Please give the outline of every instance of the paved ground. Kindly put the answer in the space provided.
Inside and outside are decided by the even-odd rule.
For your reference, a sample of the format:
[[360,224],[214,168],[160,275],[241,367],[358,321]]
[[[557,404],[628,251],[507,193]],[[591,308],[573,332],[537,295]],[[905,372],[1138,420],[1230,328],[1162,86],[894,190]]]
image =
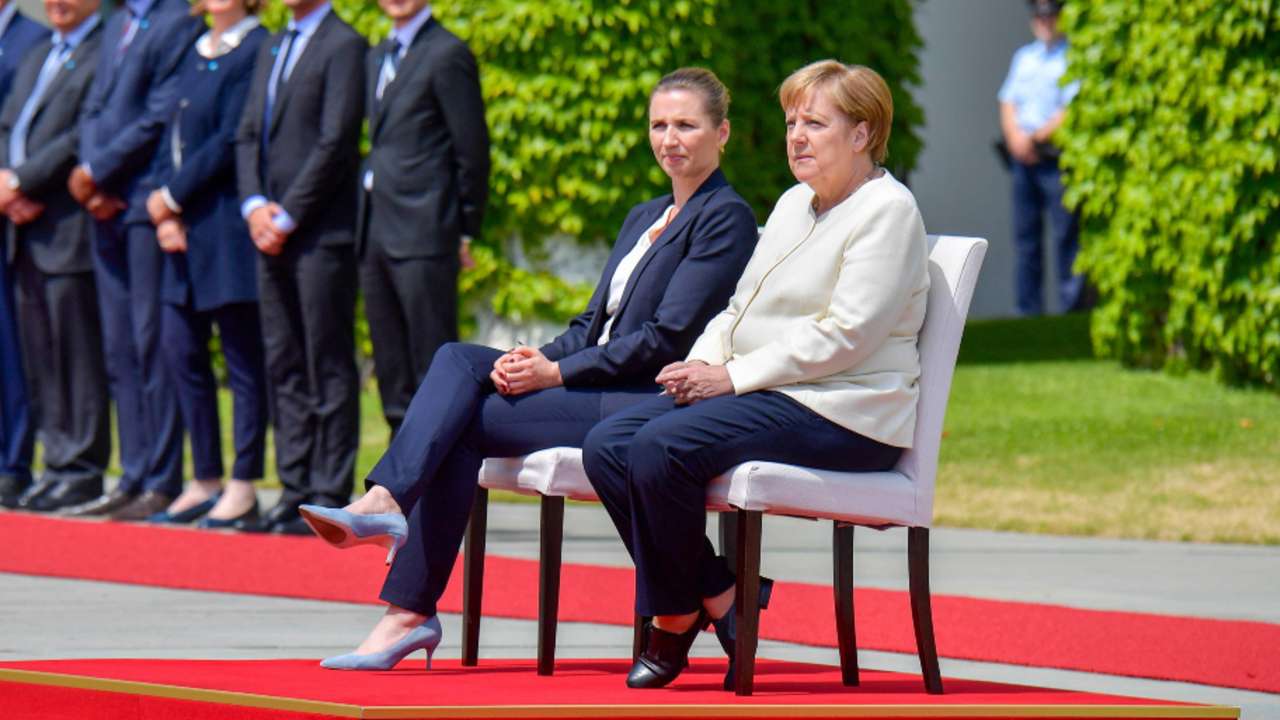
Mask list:
[[[0,659],[111,657],[246,658],[319,657],[349,650],[380,614],[374,606],[148,588],[0,574]],[[933,586],[936,593],[1047,602],[1068,606],[1280,622],[1280,548],[1077,539],[942,529],[933,531]],[[943,660],[943,675],[1240,706],[1248,720],[1280,719],[1280,695],[985,663]],[[768,519],[765,528],[764,572],[777,578],[813,582],[829,582],[829,525],[789,519]],[[856,583],[869,587],[905,589],[905,532],[856,531]],[[593,506],[574,506],[567,513],[565,561],[624,566],[627,561],[602,510]],[[493,504],[490,515],[489,552],[511,556],[537,557],[537,508],[533,505]],[[561,626],[558,650],[561,657],[623,656],[631,646],[628,628],[566,623]],[[482,656],[532,657],[537,647],[533,622],[486,618],[482,636]],[[761,656],[837,664],[835,650],[765,641]],[[914,656],[865,651],[859,654],[863,667],[919,672]],[[445,640],[440,656],[458,656],[459,618],[445,615]],[[720,652],[712,637],[700,639],[697,653],[715,656]]]

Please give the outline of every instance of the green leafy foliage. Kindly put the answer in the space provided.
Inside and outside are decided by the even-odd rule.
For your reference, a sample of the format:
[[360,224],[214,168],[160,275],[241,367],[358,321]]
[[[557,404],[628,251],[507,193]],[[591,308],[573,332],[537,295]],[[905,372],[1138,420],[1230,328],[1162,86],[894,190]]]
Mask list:
[[1082,213],[1082,249],[1078,265],[1098,287],[1102,300],[1093,317],[1092,332],[1096,350],[1130,364],[1174,369],[1207,368],[1225,380],[1280,386],[1280,66],[1280,7],[1272,0],[1147,0],[1084,0],[1067,4],[1062,23],[1071,40],[1069,74],[1083,83],[1062,131],[1069,203]]
[[[504,252],[511,238],[520,238],[527,256],[541,260],[547,242],[610,243],[630,207],[670,190],[669,182],[655,163],[646,138],[647,101],[650,90],[664,74],[685,64],[712,68],[732,90],[732,136],[725,160],[726,174],[763,220],[782,191],[795,182],[786,166],[782,116],[775,90],[788,73],[809,62],[830,57],[871,66],[884,75],[895,95],[895,119],[889,162],[900,175],[912,168],[922,146],[916,130],[924,120],[908,89],[919,82],[917,54],[922,42],[914,29],[910,0],[864,0],[854,5],[807,0],[785,3],[756,0],[434,0],[433,15],[466,42],[478,58],[493,148],[490,202],[483,235],[475,246],[476,267],[463,274],[464,306],[481,300],[506,319],[566,320],[585,305],[591,288],[566,283],[551,272],[514,268]],[[336,12],[377,43],[390,29],[373,0],[334,0]],[[267,26],[278,27],[286,20],[283,8],[274,4],[264,15]]]

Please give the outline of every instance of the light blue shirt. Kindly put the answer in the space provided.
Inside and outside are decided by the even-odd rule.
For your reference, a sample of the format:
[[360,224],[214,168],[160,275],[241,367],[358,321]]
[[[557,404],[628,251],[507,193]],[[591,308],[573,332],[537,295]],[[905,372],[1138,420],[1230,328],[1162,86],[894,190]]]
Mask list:
[[1008,74],[998,93],[998,101],[1010,103],[1014,106],[1016,121],[1020,129],[1028,133],[1036,131],[1044,125],[1059,111],[1065,108],[1078,92],[1080,85],[1079,80],[1063,87],[1061,80],[1067,69],[1067,41],[1063,39],[1050,46],[1037,40],[1018,49],[1014,54]]
[[70,65],[70,56],[86,37],[99,24],[99,16],[95,13],[84,20],[79,26],[67,33],[55,31],[51,38],[53,44],[37,77],[37,82],[28,96],[12,129],[9,142],[9,156],[11,168],[17,168],[26,161],[26,147],[28,133],[38,105],[49,86],[62,68]]
[[[321,23],[332,9],[331,2],[326,2],[301,20],[290,19],[287,26],[289,31],[297,31],[298,35],[293,40],[293,48],[287,48],[282,46],[276,57],[269,79],[268,90],[268,109],[273,105],[275,87],[280,82],[288,80],[299,59],[305,51],[310,39],[315,33]],[[267,204],[267,197],[260,195],[255,195],[245,200],[241,207],[242,217],[247,220],[254,210]],[[273,219],[277,227],[285,233],[293,232],[298,225],[283,208]],[[280,66],[285,54],[289,55],[287,64],[282,69]],[[268,129],[264,126],[262,132],[266,133]]]

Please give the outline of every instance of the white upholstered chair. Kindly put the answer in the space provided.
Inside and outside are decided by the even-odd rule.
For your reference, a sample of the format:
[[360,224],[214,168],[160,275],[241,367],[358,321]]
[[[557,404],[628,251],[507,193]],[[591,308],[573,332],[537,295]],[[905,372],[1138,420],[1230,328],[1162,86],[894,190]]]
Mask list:
[[[988,243],[984,239],[930,235],[930,285],[925,322],[920,336],[921,378],[913,447],[904,454],[891,472],[851,473],[818,470],[769,462],[746,461],[713,480],[708,489],[708,509],[733,512],[737,576],[737,694],[751,694],[758,632],[758,593],[762,515],[766,513],[833,521],[834,578],[838,642],[845,685],[858,683],[852,588],[853,526],[908,527],[908,560],[911,609],[924,682],[929,693],[943,692],[932,628],[929,587],[928,540],[932,520],[935,478],[944,417],[963,328]],[[538,670],[541,675],[553,672],[564,499],[597,500],[583,469],[580,449],[551,448],[522,457],[487,459],[480,473],[478,495],[465,545],[463,663],[474,664],[477,658],[487,489],[502,489],[542,497]]]

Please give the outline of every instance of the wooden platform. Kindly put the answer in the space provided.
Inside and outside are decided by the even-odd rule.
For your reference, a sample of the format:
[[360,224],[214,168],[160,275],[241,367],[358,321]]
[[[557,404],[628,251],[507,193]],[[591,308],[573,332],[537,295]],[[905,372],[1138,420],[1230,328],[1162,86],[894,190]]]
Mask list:
[[419,658],[388,672],[338,672],[321,669],[315,660],[60,660],[1,663],[0,668],[0,713],[10,720],[74,718],[101,718],[107,720],[214,719],[297,720],[308,718],[519,718],[556,719],[611,718],[1076,718],[1127,720],[1133,718],[1239,718],[1238,708],[1197,705],[953,679],[946,680],[946,695],[926,695],[918,676],[864,670],[859,687],[842,687],[837,667],[759,660],[755,696],[741,699],[719,689],[725,666],[723,660],[697,660],[671,687],[653,692],[626,689],[624,660],[561,660],[553,677],[536,676],[533,660],[484,660],[478,668],[461,668],[456,661],[440,661],[428,672]]

